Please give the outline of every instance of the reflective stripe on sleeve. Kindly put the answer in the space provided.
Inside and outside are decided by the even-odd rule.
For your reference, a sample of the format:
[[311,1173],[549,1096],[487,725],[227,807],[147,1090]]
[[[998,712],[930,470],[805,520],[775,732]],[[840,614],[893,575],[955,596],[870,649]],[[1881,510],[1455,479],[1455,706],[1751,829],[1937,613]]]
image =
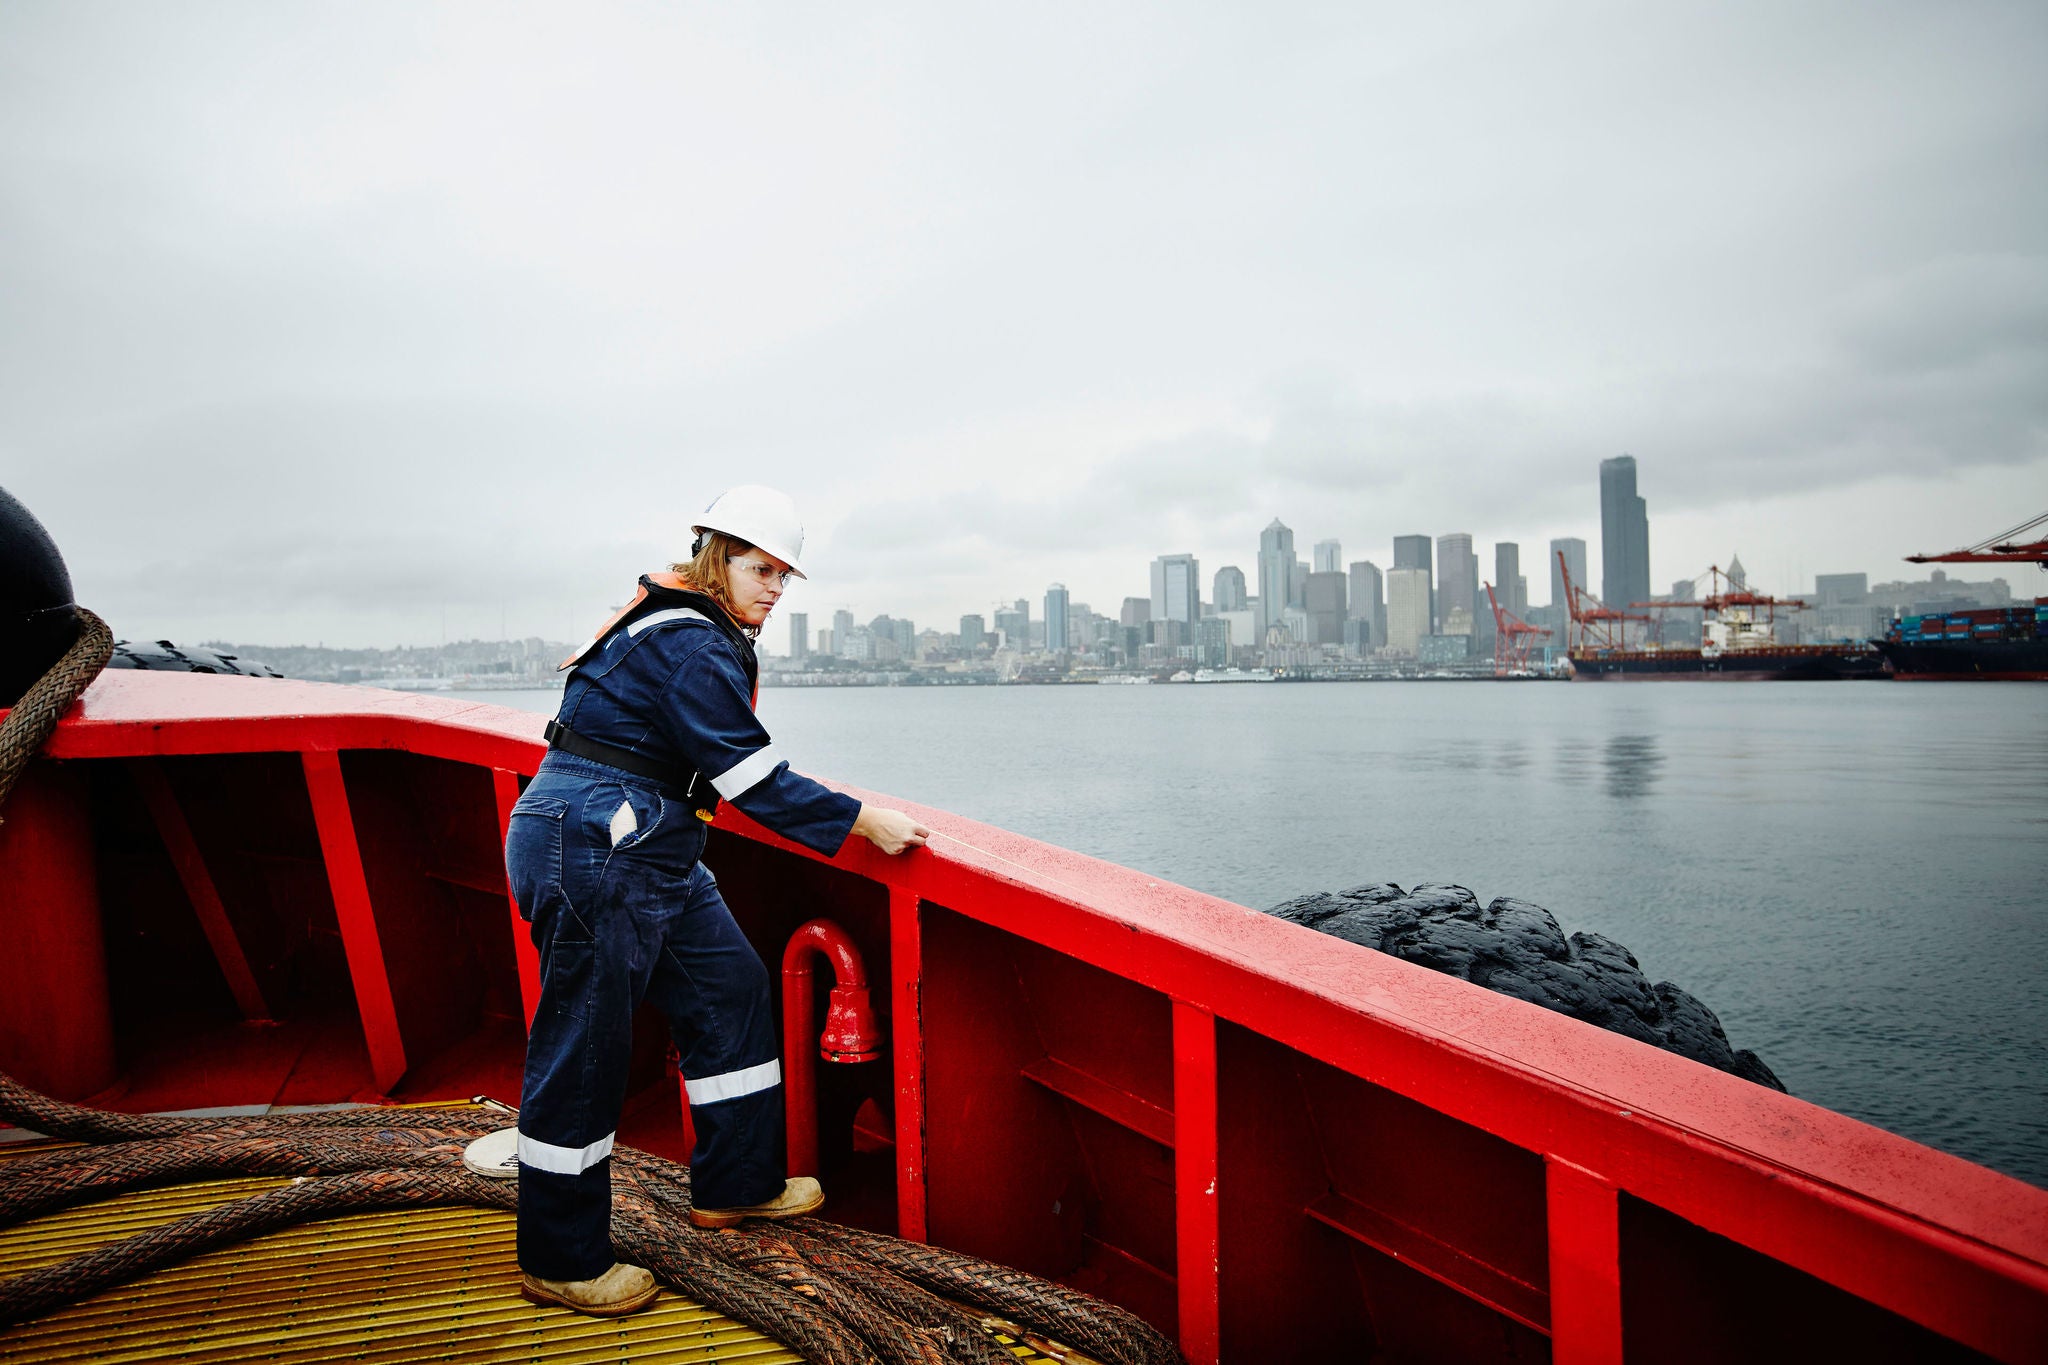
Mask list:
[[734,799],[768,776],[782,760],[772,742],[744,758],[723,773],[712,778],[712,784],[720,796],[728,801]]
[[703,1105],[740,1097],[779,1086],[783,1080],[779,1060],[771,1060],[756,1066],[704,1078],[686,1078],[685,1085],[691,1105]]
[[628,626],[628,636],[636,636],[645,630],[654,626],[677,620],[690,619],[708,622],[709,618],[694,609],[684,607],[668,609],[649,614],[638,619]]
[[539,1141],[521,1132],[518,1139],[518,1156],[521,1163],[539,1170],[566,1175],[578,1175],[608,1157],[612,1152],[616,1133],[608,1134],[598,1141],[581,1148],[564,1147]]

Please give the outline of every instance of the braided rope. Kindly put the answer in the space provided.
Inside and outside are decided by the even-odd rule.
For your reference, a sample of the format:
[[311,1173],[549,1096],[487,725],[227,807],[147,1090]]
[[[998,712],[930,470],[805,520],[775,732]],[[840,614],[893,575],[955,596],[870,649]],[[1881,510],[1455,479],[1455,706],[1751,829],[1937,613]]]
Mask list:
[[[57,1102],[0,1073],[0,1119],[95,1145],[40,1154],[0,1165],[0,1225],[139,1186],[225,1174],[299,1176],[291,1186],[260,1192],[0,1283],[0,1324],[24,1321],[195,1254],[299,1222],[378,1209],[446,1205],[515,1209],[516,1185],[473,1175],[460,1165],[467,1141],[505,1124],[503,1113],[379,1108],[231,1118],[120,1115]],[[819,1365],[989,1365],[1009,1358],[949,1296],[991,1311],[1043,1336],[1070,1343],[1110,1365],[1183,1365],[1167,1338],[1124,1310],[1031,1275],[962,1255],[808,1218],[707,1232],[689,1224],[689,1168],[632,1148],[617,1148],[613,1158],[612,1240],[617,1254],[711,1309],[768,1334]]]
[[49,670],[21,696],[0,726],[0,809],[27,764],[54,731],[60,719],[111,658],[113,647],[112,631],[99,616],[84,607],[75,609],[81,626],[79,637]]

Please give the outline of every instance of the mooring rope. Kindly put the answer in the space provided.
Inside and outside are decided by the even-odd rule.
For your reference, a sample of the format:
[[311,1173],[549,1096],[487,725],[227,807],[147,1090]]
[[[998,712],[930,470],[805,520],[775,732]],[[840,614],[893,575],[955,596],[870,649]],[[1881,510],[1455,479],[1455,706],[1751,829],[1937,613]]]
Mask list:
[[[133,1188],[228,1175],[294,1176],[293,1184],[260,1192],[0,1282],[0,1325],[25,1321],[201,1252],[306,1221],[380,1209],[435,1206],[516,1207],[516,1184],[474,1175],[461,1164],[467,1142],[506,1123],[503,1111],[374,1108],[241,1117],[126,1116],[59,1102],[0,1074],[0,1120],[90,1144],[0,1162],[0,1227]],[[1171,1341],[1129,1312],[1038,1277],[969,1256],[809,1218],[707,1231],[689,1224],[689,1168],[636,1149],[619,1147],[613,1155],[612,1241],[620,1259],[644,1266],[666,1285],[785,1344],[818,1365],[996,1365],[1011,1358],[984,1333],[972,1309],[1115,1365],[1182,1365]]]
[[61,717],[104,667],[113,654],[112,631],[98,615],[83,607],[74,607],[81,627],[77,641],[23,694],[0,725],[0,820],[4,820],[4,803],[23,770],[54,731]]

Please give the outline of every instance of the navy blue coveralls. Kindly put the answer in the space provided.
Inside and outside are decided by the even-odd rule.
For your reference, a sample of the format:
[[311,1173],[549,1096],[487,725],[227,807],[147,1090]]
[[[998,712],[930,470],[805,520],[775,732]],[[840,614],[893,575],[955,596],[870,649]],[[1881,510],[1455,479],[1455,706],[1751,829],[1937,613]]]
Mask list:
[[506,854],[511,887],[540,954],[542,986],[528,1045],[519,1118],[518,1261],[525,1272],[551,1281],[593,1279],[611,1267],[609,1157],[624,1099],[634,1010],[645,999],[661,1010],[676,1042],[697,1137],[692,1164],[693,1198],[704,1208],[740,1208],[779,1196],[785,1179],[781,1069],[766,969],[736,924],[701,857],[708,829],[692,804],[705,805],[702,782],[760,823],[827,856],[848,836],[861,804],[789,769],[752,710],[757,667],[751,643],[709,598],[642,577],[643,597],[583,651],[565,687],[557,723],[585,739],[673,768],[674,778],[658,779],[552,748],[510,815]]

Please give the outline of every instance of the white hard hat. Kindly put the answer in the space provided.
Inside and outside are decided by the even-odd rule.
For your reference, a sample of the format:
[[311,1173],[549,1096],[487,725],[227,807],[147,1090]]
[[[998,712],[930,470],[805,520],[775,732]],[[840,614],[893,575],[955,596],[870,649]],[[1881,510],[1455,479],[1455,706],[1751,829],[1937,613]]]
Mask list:
[[793,500],[779,491],[761,485],[743,485],[729,489],[717,497],[691,527],[693,532],[716,531],[750,543],[787,564],[799,578],[805,577],[799,565],[804,533]]

